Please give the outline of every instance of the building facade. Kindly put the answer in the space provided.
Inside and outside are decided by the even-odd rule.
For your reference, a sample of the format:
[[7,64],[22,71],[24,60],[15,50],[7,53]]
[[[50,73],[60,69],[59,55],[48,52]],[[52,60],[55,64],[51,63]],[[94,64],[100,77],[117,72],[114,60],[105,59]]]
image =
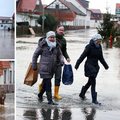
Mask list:
[[120,3],[116,3],[116,9],[115,13],[116,15],[116,19],[120,20]]
[[9,17],[0,17],[0,30],[5,30],[12,29],[13,22],[11,18]]
[[6,91],[9,92],[14,92],[15,88],[15,65],[14,61],[0,61],[0,85],[5,87]]
[[[88,2],[84,0],[66,0],[54,0],[52,3],[46,6],[45,4],[44,8],[44,14],[47,13],[53,14],[55,17],[60,23],[60,24],[68,26],[74,26],[80,28],[85,28],[90,27],[90,13],[91,11],[87,8],[89,3],[90,2]],[[38,25],[37,20],[38,16],[43,13],[43,6],[41,0],[22,0],[18,0],[17,3],[17,12],[16,17],[17,23],[26,21],[32,26]],[[29,7],[28,5],[28,1],[29,1]]]
[[103,16],[100,10],[98,9],[89,9],[91,10],[90,21],[90,27],[93,28],[95,28],[102,25],[99,24],[103,22]]

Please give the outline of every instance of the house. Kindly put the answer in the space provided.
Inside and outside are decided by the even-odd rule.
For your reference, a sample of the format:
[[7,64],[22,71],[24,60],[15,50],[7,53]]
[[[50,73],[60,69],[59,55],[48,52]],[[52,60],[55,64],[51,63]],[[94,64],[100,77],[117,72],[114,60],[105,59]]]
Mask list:
[[[73,1],[74,0],[65,1],[67,0],[54,0],[53,2],[44,8],[44,13],[49,13],[53,14],[56,19],[61,23],[59,24],[70,26],[74,26],[80,28],[86,28],[90,26],[90,9],[89,11],[86,7],[85,8],[83,4],[82,6],[80,7],[84,9],[78,9],[80,8],[75,6],[80,6],[81,3],[77,0]],[[43,11],[41,8],[40,10],[36,10],[34,13],[39,15],[43,13]]]
[[[47,6],[45,4],[44,13],[49,13],[53,14],[56,18],[56,19],[60,21],[60,24],[66,25],[73,26],[80,28],[89,28],[90,26],[90,13],[91,11],[87,8],[89,3],[88,1],[82,0],[63,0],[54,0],[52,3]],[[41,0],[18,0],[16,1],[17,9],[16,17],[17,25],[18,25],[22,22],[28,22],[28,25],[34,26],[38,25],[37,20],[38,16],[43,13],[43,6],[41,2]]]
[[115,15],[116,13],[116,19],[118,19],[119,21],[120,17],[120,3],[116,3],[116,10]]
[[90,19],[90,26],[91,28],[95,28],[101,25],[100,24],[102,21],[103,23],[103,16],[100,10],[98,9],[89,9],[91,10]]
[[80,17],[75,19],[77,22],[78,24],[79,22],[79,18],[81,22],[80,23],[85,26],[85,29],[90,27],[90,15],[91,11],[89,9],[89,1],[83,0],[69,0],[69,2],[70,2],[76,6],[79,10],[83,12],[86,16],[82,17],[81,15]]
[[4,86],[7,92],[14,92],[15,88],[14,85],[15,87],[14,83],[15,85],[15,65],[14,61],[0,61],[0,85]]
[[35,6],[36,8],[37,0],[17,0],[16,3],[16,19],[17,25],[22,25],[23,23],[23,22],[27,24],[27,25],[36,26],[37,24],[37,19],[39,16],[40,15],[35,15],[34,12]]
[[5,30],[12,29],[12,25],[13,21],[12,23],[12,18],[8,17],[4,17],[0,16],[0,30]]

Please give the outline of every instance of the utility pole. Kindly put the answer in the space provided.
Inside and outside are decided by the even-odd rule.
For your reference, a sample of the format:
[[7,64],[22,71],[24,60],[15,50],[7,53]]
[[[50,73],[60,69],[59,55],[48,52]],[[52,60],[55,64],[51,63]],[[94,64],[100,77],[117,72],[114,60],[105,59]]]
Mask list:
[[44,33],[44,5],[43,7],[43,11],[42,22],[42,33]]
[[44,15],[44,7],[41,0],[39,0],[39,9],[42,9],[43,14],[42,19],[42,33],[44,33],[44,21],[46,18]]

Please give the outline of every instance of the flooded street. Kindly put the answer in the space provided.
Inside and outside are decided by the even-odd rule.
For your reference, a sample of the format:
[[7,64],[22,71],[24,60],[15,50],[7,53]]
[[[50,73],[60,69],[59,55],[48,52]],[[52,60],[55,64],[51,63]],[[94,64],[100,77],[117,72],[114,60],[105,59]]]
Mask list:
[[14,42],[14,32],[12,31],[4,30],[0,30],[0,59],[14,59],[14,45],[15,47]]
[[[32,57],[35,50],[37,46],[37,43],[39,39],[39,37],[22,38],[16,38],[17,43],[16,44],[16,119],[19,120],[55,120],[119,120],[120,118],[120,93],[119,95],[120,87],[120,48],[110,48],[112,49],[105,47],[107,46],[105,42],[102,43],[104,57],[109,66],[109,70],[105,70],[103,66],[99,62],[100,68],[100,70],[98,75],[96,79],[96,90],[98,94],[98,101],[102,103],[102,105],[101,106],[93,105],[92,102],[90,88],[89,89],[86,94],[87,99],[86,101],[82,101],[79,97],[79,93],[81,88],[87,81],[87,77],[84,76],[84,65],[85,59],[82,63],[77,71],[74,68],[76,62],[79,57],[83,51],[86,45],[92,37],[92,36],[96,34],[98,32],[94,29],[87,29],[89,30],[84,30],[66,31],[65,33],[65,37],[67,41],[67,50],[71,60],[70,64],[72,65],[73,69],[74,77],[74,81],[72,85],[65,85],[61,83],[59,94],[62,98],[62,100],[58,100],[54,98],[52,99],[59,105],[54,106],[48,105],[47,102],[46,94],[45,93],[43,97],[44,101],[40,103],[37,96],[38,92],[38,87],[42,80],[38,76],[38,80],[36,84],[31,87],[23,84],[24,82],[25,74],[29,65],[29,64],[32,60]],[[54,79],[52,79],[52,97],[54,94]]]
[[0,120],[15,120],[15,104],[14,100],[15,102],[14,98],[14,94],[12,93],[8,93],[10,94],[6,94],[5,105],[3,106],[0,105]]

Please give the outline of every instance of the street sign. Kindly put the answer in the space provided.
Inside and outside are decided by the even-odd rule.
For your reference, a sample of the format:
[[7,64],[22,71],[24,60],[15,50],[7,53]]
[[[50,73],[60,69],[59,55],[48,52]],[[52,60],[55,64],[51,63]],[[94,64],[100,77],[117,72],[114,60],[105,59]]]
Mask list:
[[42,19],[45,20],[46,18],[46,16],[42,16]]

